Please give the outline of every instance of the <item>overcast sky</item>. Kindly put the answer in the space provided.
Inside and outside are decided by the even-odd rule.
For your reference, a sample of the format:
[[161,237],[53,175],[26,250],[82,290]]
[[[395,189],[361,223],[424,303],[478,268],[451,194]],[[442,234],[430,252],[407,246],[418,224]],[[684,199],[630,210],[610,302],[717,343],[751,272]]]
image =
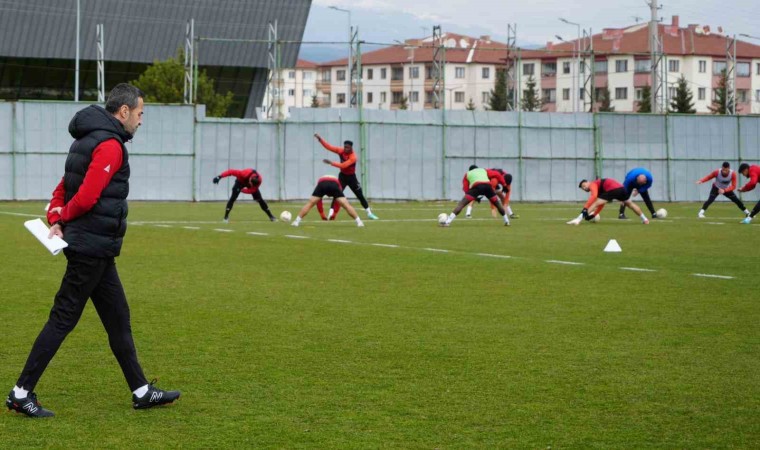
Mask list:
[[[575,38],[577,27],[564,24],[557,19],[563,17],[586,28],[591,27],[595,33],[605,28],[624,27],[649,18],[650,12],[645,0],[537,0],[519,1],[489,0],[314,0],[305,35],[305,40],[346,40],[347,15],[327,8],[331,5],[352,10],[352,23],[359,26],[362,39],[377,42],[389,42],[428,35],[432,26],[440,24],[444,30],[477,36],[487,34],[501,41],[506,41],[506,30],[509,23],[517,23],[518,46],[544,45],[549,40],[556,41],[555,34],[567,39]],[[692,23],[710,25],[714,31],[720,25],[727,33],[760,35],[760,0],[659,0],[662,7],[658,15],[669,25],[672,15],[679,15],[682,26]]]

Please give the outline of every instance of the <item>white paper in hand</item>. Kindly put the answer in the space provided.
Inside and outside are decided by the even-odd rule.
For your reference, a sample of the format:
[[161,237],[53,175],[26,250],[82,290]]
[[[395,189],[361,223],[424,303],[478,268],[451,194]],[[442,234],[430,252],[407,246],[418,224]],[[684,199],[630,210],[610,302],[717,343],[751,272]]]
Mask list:
[[49,251],[54,255],[60,253],[62,249],[66,248],[68,245],[64,240],[57,236],[53,236],[52,238],[48,238],[49,233],[49,229],[39,218],[27,221],[23,224],[42,244]]

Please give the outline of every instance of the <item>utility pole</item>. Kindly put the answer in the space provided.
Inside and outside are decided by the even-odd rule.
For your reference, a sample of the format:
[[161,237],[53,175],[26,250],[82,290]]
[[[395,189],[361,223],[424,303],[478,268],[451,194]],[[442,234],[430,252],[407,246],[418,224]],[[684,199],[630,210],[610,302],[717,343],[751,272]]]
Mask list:
[[96,24],[96,30],[97,64],[97,80],[98,102],[105,102],[105,92],[104,69],[104,24]]
[[514,24],[508,24],[507,39],[506,73],[507,107],[508,111],[518,111],[518,97],[517,93],[520,88],[517,79],[516,73],[520,65],[516,62],[518,54],[516,42],[516,23]]
[[80,67],[80,21],[81,23],[80,14],[80,0],[77,0],[76,19],[76,39],[75,72],[74,102],[79,102],[79,89]]
[[736,68],[736,38],[735,34],[732,38],[727,36],[726,49],[726,80],[725,107],[727,115],[736,115]]
[[662,97],[662,80],[660,70],[660,64],[662,55],[661,48],[661,42],[658,33],[658,22],[657,13],[659,8],[656,0],[651,0],[648,4],[650,7],[651,17],[649,25],[649,35],[651,83],[651,91],[650,106],[652,114],[662,112],[658,99]]
[[191,19],[186,26],[185,46],[184,57],[184,104],[193,104],[195,99],[193,98],[194,84],[193,80],[194,74],[194,69],[193,65],[194,59],[194,19]]
[[433,72],[433,108],[438,109],[445,108],[444,96],[445,78],[444,74],[445,68],[445,51],[444,42],[440,25],[433,26],[433,64],[432,68]]

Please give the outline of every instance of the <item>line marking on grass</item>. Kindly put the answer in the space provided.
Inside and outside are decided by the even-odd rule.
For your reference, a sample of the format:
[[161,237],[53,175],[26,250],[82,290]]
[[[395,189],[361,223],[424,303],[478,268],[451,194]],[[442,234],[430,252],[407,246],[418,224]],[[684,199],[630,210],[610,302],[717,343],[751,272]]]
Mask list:
[[730,276],[718,275],[712,274],[694,273],[693,276],[709,278],[725,279],[729,280],[730,279],[734,279],[734,277]]
[[506,255],[502,255],[483,253],[476,253],[477,256],[491,257],[496,258],[508,259],[512,258],[512,256]]
[[431,248],[422,248],[422,250],[430,251],[435,252],[444,253],[448,253],[452,252],[450,250]]
[[375,243],[371,243],[370,245],[379,247],[390,248],[399,248],[399,246],[398,245],[390,244]]
[[351,243],[353,242],[348,240],[334,239],[327,239],[327,241],[337,243]]
[[723,222],[706,222],[706,224],[715,225],[725,225],[725,223]]
[[573,265],[584,265],[584,263],[574,262],[569,261],[553,260],[545,260],[545,262],[550,263],[556,264]]
[[200,228],[201,227],[188,226],[184,226],[181,228],[192,230],[199,230]]
[[44,218],[45,216],[33,214],[16,213],[8,212],[0,212],[0,214],[15,216],[25,217]]
[[309,237],[308,236],[292,235],[285,235],[283,236],[287,238],[300,239],[309,239]]
[[656,272],[656,270],[643,268],[629,267],[619,267],[620,270],[634,271],[639,272]]
[[161,224],[158,224],[154,225],[155,227],[166,228],[172,228],[172,226],[171,225]]
[[215,228],[214,231],[221,232],[232,232],[235,230],[225,229],[221,229]]
[[246,234],[258,236],[266,236],[270,235],[268,233],[258,232],[247,232]]

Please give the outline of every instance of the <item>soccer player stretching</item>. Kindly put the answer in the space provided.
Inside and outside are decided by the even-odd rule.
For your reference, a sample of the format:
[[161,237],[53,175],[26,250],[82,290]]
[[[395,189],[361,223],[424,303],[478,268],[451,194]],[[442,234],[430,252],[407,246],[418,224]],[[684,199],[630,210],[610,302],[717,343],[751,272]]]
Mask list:
[[[739,168],[739,171],[744,177],[749,178],[749,182],[739,189],[740,192],[748,192],[754,189],[760,179],[760,166],[756,165],[750,165],[746,163],[742,163]],[[752,220],[760,211],[760,201],[758,201],[751,213],[740,223],[746,224],[750,224]]]
[[[491,169],[486,169],[500,173],[507,184],[503,185],[501,184],[497,178],[490,178],[491,184],[495,192],[499,196],[503,206],[510,218],[518,218],[518,215],[514,214],[510,206],[511,186],[513,180],[513,176],[502,169],[495,168]],[[471,218],[472,208],[475,202],[470,202],[467,207],[465,218]],[[491,203],[491,212],[493,217],[496,218],[497,208]]]
[[[643,168],[635,168],[628,172],[623,183],[623,185],[628,194],[629,198],[634,195],[634,190],[640,194],[651,214],[652,218],[657,218],[655,210],[647,190],[652,187],[653,179],[651,172]],[[624,212],[626,204],[620,206],[619,219],[626,219]]]
[[363,227],[364,225],[354,209],[346,199],[340,181],[336,176],[326,175],[319,179],[317,184],[310,198],[301,210],[291,225],[297,227],[299,226],[301,221],[315,205],[321,208],[322,197],[326,196],[333,197],[334,201],[344,207],[348,213],[356,222],[358,227]]
[[625,188],[616,180],[609,178],[604,178],[595,180],[590,182],[584,179],[579,183],[579,188],[590,193],[589,198],[578,217],[568,222],[569,225],[579,225],[583,219],[590,221],[594,219],[601,211],[606,203],[613,200],[618,200],[622,202],[624,207],[626,206],[632,209],[641,219],[643,224],[649,224],[649,221],[638,206],[630,200],[629,195]]
[[441,226],[448,227],[464,207],[480,196],[486,197],[497,209],[504,219],[504,225],[509,226],[510,224],[508,216],[501,204],[498,196],[492,187],[490,179],[495,178],[501,185],[506,185],[504,178],[500,173],[492,170],[479,168],[475,165],[471,165],[468,170],[463,179],[463,189],[465,195],[452,212],[447,219]]
[[708,208],[714,201],[718,195],[723,195],[728,198],[734,203],[748,216],[750,213],[745,207],[742,201],[738,198],[734,192],[737,186],[737,179],[736,172],[730,169],[730,164],[727,162],[723,162],[722,167],[715,170],[706,176],[696,182],[696,184],[701,184],[715,178],[710,192],[709,197],[702,207],[698,214],[699,219],[705,218],[705,213]]
[[231,195],[226,206],[225,215],[223,221],[229,223],[229,215],[234,204],[240,193],[251,194],[254,200],[258,202],[261,208],[273,223],[277,220],[270,211],[266,202],[261,195],[260,188],[263,178],[255,169],[250,168],[240,170],[230,169],[213,178],[213,184],[218,184],[221,179],[233,175],[236,179],[232,189]]

